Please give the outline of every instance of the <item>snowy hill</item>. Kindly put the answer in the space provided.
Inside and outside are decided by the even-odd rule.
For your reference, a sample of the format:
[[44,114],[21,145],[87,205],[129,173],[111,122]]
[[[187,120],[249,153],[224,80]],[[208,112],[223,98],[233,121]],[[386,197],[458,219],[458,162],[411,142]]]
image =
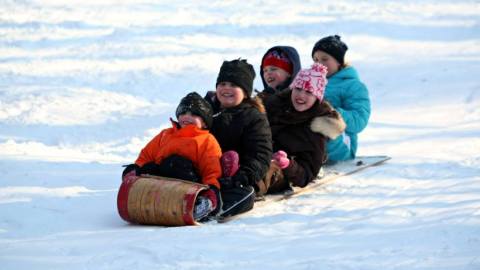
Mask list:
[[[480,78],[480,4],[475,1],[291,1],[287,4],[275,1],[215,1],[206,5],[196,1],[186,1],[172,4],[168,1],[83,1],[73,4],[68,1],[8,1],[0,1],[0,226],[0,269],[473,269],[480,269]],[[130,225],[121,220],[116,211],[116,196],[123,164],[131,163],[146,142],[167,125],[180,98],[190,91],[205,92],[214,88],[218,70],[223,60],[246,57],[258,70],[262,54],[273,45],[290,45],[298,49],[304,67],[311,64],[311,50],[316,40],[329,34],[340,34],[348,45],[347,60],[356,67],[369,89],[372,102],[372,114],[369,126],[360,136],[359,155],[385,154],[394,157],[387,164],[344,178],[312,193],[254,210],[243,218],[226,224],[176,228]],[[255,87],[261,89],[261,79],[256,77]]]

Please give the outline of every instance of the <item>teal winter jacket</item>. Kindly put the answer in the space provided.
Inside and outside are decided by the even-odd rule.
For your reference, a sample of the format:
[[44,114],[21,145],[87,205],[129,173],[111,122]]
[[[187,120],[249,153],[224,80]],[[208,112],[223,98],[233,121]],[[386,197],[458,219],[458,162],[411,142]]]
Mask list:
[[357,134],[365,128],[369,119],[371,110],[368,90],[364,84],[360,81],[356,71],[353,67],[348,66],[329,77],[324,96],[324,99],[330,103],[342,116],[347,126],[345,132],[334,140],[330,140],[327,144],[328,161],[334,161],[346,160],[355,158],[358,142]]

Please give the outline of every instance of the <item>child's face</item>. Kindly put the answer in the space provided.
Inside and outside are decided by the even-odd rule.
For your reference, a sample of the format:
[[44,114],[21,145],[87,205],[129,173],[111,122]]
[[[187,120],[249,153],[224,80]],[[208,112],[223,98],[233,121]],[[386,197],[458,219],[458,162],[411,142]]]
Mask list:
[[292,90],[291,99],[292,103],[296,111],[302,112],[305,111],[309,109],[313,106],[317,99],[317,97],[315,96],[310,92],[304,90],[300,88],[295,88]]
[[328,77],[334,74],[339,70],[341,65],[340,64],[335,58],[328,54],[322,51],[318,50],[313,54],[313,61],[317,63],[319,63],[327,67],[327,77]]
[[220,103],[223,108],[227,108],[234,107],[240,104],[245,98],[245,94],[242,88],[230,82],[221,82],[217,85],[216,90],[216,96],[218,99]]
[[179,115],[178,120],[179,124],[182,128],[188,125],[194,125],[199,128],[201,129],[206,127],[206,126],[202,118],[196,115],[193,115],[189,112],[187,112],[184,114]]
[[275,66],[270,65],[263,67],[263,77],[268,86],[274,89],[279,85],[286,81],[286,80],[292,75],[283,69]]

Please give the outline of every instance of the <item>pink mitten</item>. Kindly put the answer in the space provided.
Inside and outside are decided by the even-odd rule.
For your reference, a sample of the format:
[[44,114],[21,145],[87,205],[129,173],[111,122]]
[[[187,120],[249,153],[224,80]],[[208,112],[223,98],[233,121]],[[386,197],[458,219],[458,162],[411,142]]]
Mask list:
[[133,179],[137,178],[136,173],[136,172],[137,171],[133,170],[129,172],[122,177],[122,182],[128,181],[132,181],[130,180]]
[[239,168],[239,157],[238,153],[232,150],[231,150],[222,154],[221,159],[221,164],[223,172],[223,176],[226,177],[232,176],[236,173]]
[[284,151],[280,150],[278,151],[272,155],[272,157],[275,163],[282,169],[284,169],[288,167],[290,163],[290,161],[287,157],[287,155]]

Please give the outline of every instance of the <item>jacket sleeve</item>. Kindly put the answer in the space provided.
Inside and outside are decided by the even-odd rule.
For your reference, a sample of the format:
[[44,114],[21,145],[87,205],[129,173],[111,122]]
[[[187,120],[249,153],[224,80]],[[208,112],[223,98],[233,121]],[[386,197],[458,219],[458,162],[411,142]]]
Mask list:
[[161,133],[156,136],[149,142],[147,144],[141,151],[136,161],[134,162],[140,167],[141,167],[145,164],[151,162],[155,162],[156,153],[159,151],[160,141],[161,143],[162,138],[165,134],[165,130],[164,129]]
[[308,180],[312,178],[312,173],[307,169],[305,168],[294,159],[291,159],[290,162],[289,166],[287,168],[283,169],[284,177],[289,180],[288,181],[292,183],[293,186],[304,187],[312,180]]
[[290,163],[288,167],[283,170],[286,179],[287,179],[295,186],[304,187],[313,180],[315,179],[321,167],[324,162],[325,155],[325,151],[326,137],[319,135],[312,134],[311,142],[312,142],[310,150],[306,151],[302,151],[295,153],[295,157],[290,157]]
[[365,85],[358,81],[357,83],[344,90],[345,91],[344,96],[341,107],[336,108],[341,115],[347,125],[346,132],[353,133],[358,133],[362,131],[366,126],[368,122],[370,115],[371,109],[370,105],[370,101],[368,91]]
[[248,181],[249,185],[253,185],[258,181],[264,178],[269,167],[272,155],[272,139],[270,127],[266,115],[254,110],[250,122],[245,127],[243,131],[242,142],[242,149],[243,153],[240,157],[240,169],[232,178],[239,178],[240,182]]
[[217,141],[211,134],[206,141],[203,148],[199,150],[199,171],[202,178],[202,183],[208,185],[213,185],[220,189],[220,184],[218,181],[222,174],[222,170],[220,160],[222,154],[221,149]]

